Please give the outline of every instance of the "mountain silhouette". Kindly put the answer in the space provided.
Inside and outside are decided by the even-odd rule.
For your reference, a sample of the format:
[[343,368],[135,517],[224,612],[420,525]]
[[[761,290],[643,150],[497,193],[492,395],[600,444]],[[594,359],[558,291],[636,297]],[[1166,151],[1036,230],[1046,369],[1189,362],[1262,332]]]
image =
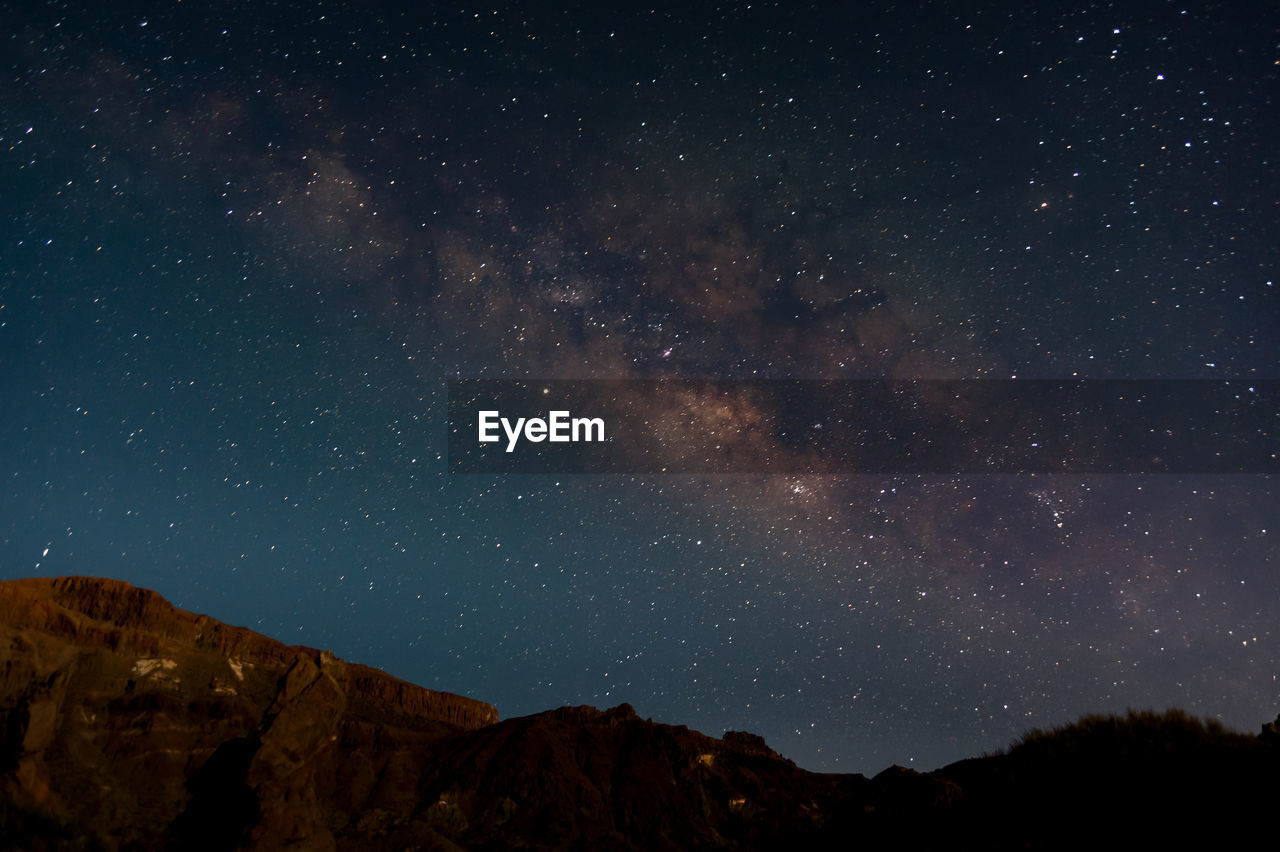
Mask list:
[[566,707],[505,721],[485,702],[420,687],[316,649],[290,645],[177,608],[153,592],[109,579],[66,577],[0,582],[0,847],[17,849],[596,850],[753,849],[994,849],[1185,845],[1198,840],[1228,846],[1268,827],[1280,787],[1280,719],[1251,736],[1174,711],[1088,717],[1062,729],[1030,732],[1007,751],[956,763],[929,774],[895,766],[875,775],[809,773],[772,751],[758,735],[733,731],[719,738],[641,718],[632,707]]

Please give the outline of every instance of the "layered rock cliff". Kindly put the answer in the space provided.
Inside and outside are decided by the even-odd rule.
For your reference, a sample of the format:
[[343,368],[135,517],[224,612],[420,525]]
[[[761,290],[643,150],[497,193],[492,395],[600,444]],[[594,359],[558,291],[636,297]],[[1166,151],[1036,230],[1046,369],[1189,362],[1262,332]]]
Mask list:
[[393,780],[416,781],[409,768],[426,759],[428,746],[441,738],[497,722],[497,710],[485,702],[412,685],[366,666],[346,663],[327,652],[284,643],[174,607],[156,593],[111,580],[71,577],[0,582],[0,792],[12,807],[84,830],[106,846],[151,848],[165,844],[231,848],[248,839],[263,847],[305,842],[309,848],[333,847],[333,825],[361,817],[367,803],[396,795]]

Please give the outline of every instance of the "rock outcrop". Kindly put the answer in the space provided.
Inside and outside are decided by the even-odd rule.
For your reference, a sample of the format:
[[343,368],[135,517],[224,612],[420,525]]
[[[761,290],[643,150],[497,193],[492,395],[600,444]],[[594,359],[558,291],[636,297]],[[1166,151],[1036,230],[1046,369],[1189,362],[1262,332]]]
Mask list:
[[334,828],[361,815],[391,778],[409,779],[438,739],[497,722],[496,708],[478,700],[415,686],[366,666],[345,663],[327,652],[284,643],[174,607],[156,593],[111,580],[69,577],[0,582],[0,793],[11,808],[59,822],[105,846],[152,848],[165,845],[232,848],[248,840],[261,849],[303,842],[309,848],[334,847]]

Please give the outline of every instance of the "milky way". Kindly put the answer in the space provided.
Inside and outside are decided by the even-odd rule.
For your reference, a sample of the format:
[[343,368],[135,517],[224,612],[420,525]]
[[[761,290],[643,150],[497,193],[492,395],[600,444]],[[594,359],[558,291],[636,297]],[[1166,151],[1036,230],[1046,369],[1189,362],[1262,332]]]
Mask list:
[[[927,768],[1003,746],[1024,730],[1125,708],[1177,706],[1249,730],[1277,713],[1274,542],[1280,523],[1273,478],[1259,475],[461,475],[446,472],[446,381],[458,379],[1278,379],[1276,23],[1154,3],[1138,14],[1103,5],[950,11],[935,6],[852,12],[845,5],[572,13],[538,6],[378,12],[337,5],[183,4],[146,17],[127,9],[8,4],[0,108],[3,230],[0,285],[0,570],[4,575],[103,574],[157,589],[178,605],[495,704],[505,717],[567,704],[633,704],[642,715],[712,733],[750,729],[806,768],[874,772],[893,762]],[[704,447],[764,452],[750,401],[740,401]],[[695,394],[681,410],[719,412]]]

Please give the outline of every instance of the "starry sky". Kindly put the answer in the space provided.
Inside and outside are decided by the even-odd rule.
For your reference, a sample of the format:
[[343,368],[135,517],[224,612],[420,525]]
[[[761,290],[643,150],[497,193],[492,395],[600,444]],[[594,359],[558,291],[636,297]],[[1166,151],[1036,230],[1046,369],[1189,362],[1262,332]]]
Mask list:
[[1093,713],[1176,706],[1250,731],[1280,711],[1276,479],[1263,475],[538,475],[449,473],[446,383],[459,379],[1280,379],[1278,15],[1272,4],[685,4],[677,9],[266,3],[65,4],[4,2],[0,101],[0,576],[102,574],[156,589],[178,605],[496,705],[505,718],[568,704],[633,704],[641,715],[711,733],[750,729],[806,769],[873,773],[894,762],[925,769],[1001,747],[1024,731]]

